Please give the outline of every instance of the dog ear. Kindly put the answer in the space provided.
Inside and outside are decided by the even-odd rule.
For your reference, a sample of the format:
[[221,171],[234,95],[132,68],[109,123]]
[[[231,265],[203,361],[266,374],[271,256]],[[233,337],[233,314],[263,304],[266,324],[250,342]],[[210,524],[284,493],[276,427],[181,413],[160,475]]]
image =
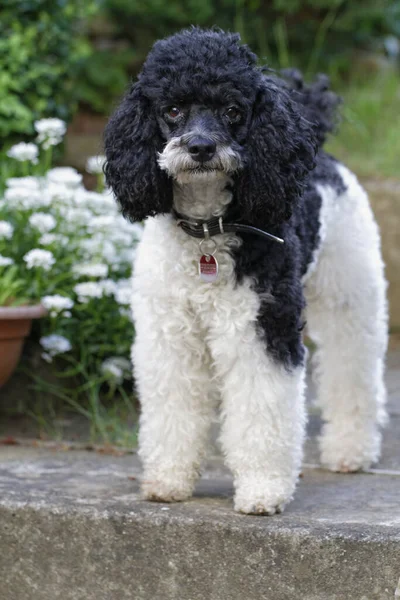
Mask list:
[[253,109],[253,113],[244,147],[247,151],[244,160],[244,168],[236,176],[235,188],[236,200],[243,219],[265,227],[278,224],[290,218],[294,205],[300,198],[307,174],[315,165],[314,160],[317,148],[317,142],[312,125],[301,116],[300,107],[293,101],[288,92],[272,79],[265,78],[258,92]]
[[111,187],[121,207],[123,215],[131,221],[140,221],[149,216],[153,216],[160,213],[169,212],[172,206],[172,184],[168,176],[159,167],[157,163],[158,152],[162,151],[163,143],[158,127],[156,117],[148,99],[141,94],[140,82],[137,82],[123,99],[120,105],[107,124],[104,135],[106,162],[104,169],[107,185]]

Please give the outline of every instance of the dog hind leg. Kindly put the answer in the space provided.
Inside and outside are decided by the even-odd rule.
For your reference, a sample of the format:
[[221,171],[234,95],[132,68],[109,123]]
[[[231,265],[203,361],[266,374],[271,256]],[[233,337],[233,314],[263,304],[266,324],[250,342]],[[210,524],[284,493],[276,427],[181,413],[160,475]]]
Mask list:
[[[383,379],[385,353],[387,344],[387,316],[385,294],[386,287],[380,250],[379,234],[365,194],[352,174],[342,167],[341,173],[347,186],[346,192],[333,203],[325,212],[327,219],[324,244],[315,270],[305,286],[308,331],[318,347],[313,359],[318,393],[318,402],[321,407],[324,423],[320,439],[321,463],[332,471],[349,472],[367,468],[379,459],[381,442],[380,426],[385,422],[385,387]],[[329,197],[330,193],[322,190],[325,202],[333,202]]]

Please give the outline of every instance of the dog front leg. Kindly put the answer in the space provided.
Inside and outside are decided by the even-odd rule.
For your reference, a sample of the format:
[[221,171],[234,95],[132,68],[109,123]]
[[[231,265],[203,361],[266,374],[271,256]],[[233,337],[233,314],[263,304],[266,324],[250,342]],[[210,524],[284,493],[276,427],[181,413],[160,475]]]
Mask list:
[[143,496],[148,500],[168,502],[181,501],[191,496],[199,472],[201,461],[208,437],[208,433],[213,414],[213,401],[210,391],[209,360],[203,339],[193,316],[183,309],[177,311],[175,306],[152,299],[142,300],[135,306],[136,328],[136,337],[132,352],[135,375],[141,406],[139,438],[139,452],[144,468],[142,483]]
[[216,324],[211,350],[220,385],[222,398],[222,421],[221,442],[227,464],[234,474],[235,492],[234,506],[237,511],[250,514],[273,514],[282,510],[292,497],[301,467],[305,425],[303,352],[299,333],[295,330],[293,337],[301,359],[290,366],[277,356],[272,354],[257,328],[252,315],[247,315],[243,307],[251,307],[251,297],[245,302],[237,302],[240,312],[234,314],[229,324],[221,311],[219,319],[220,333]]

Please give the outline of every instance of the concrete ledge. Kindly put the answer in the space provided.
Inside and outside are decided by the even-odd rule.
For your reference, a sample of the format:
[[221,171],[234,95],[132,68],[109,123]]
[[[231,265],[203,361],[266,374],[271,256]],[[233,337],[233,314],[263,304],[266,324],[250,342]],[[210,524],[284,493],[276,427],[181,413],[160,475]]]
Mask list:
[[337,475],[315,470],[305,470],[296,498],[284,514],[270,518],[241,516],[232,512],[231,480],[217,458],[211,462],[192,501],[178,505],[152,504],[140,501],[137,493],[139,469],[135,456],[111,457],[79,452],[53,452],[22,448],[3,448],[0,455],[0,532],[3,550],[0,554],[1,597],[10,600],[179,600],[278,600],[299,598],[309,600],[369,600],[394,599],[400,575],[400,474]]
[[[392,600],[400,597],[400,355],[395,351],[389,355],[387,378],[391,424],[385,431],[382,460],[372,472],[355,475],[338,475],[306,467],[294,500],[282,515],[271,517],[251,517],[233,513],[231,477],[217,456],[210,459],[192,500],[181,505],[152,504],[141,501],[138,494],[139,464],[136,455],[115,456],[77,450],[57,451],[26,446],[0,446],[0,600]],[[306,448],[306,464],[319,462],[315,441],[320,424],[318,415],[312,411]]]

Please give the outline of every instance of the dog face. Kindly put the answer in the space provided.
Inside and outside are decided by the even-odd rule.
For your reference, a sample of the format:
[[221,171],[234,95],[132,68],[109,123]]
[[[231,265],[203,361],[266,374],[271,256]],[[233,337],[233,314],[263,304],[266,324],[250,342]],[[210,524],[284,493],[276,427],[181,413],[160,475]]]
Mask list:
[[246,108],[240,106],[240,102],[220,102],[215,105],[211,102],[207,104],[182,104],[177,102],[167,106],[159,108],[157,118],[161,132],[167,143],[159,156],[158,163],[161,169],[165,170],[167,174],[181,184],[226,177],[241,168],[241,147],[234,135],[246,119]]
[[302,115],[301,107],[294,102],[286,86],[271,77],[265,77],[256,64],[256,56],[245,46],[239,44],[239,36],[216,31],[206,31],[194,28],[156,43],[149,55],[138,78],[109,122],[105,132],[105,148],[107,160],[105,171],[107,183],[112,187],[125,215],[132,220],[142,220],[148,216],[171,211],[173,201],[173,181],[184,184],[211,178],[230,177],[233,181],[233,201],[242,219],[260,226],[280,223],[289,217],[294,203],[300,197],[305,177],[314,164],[316,141],[312,126]]

